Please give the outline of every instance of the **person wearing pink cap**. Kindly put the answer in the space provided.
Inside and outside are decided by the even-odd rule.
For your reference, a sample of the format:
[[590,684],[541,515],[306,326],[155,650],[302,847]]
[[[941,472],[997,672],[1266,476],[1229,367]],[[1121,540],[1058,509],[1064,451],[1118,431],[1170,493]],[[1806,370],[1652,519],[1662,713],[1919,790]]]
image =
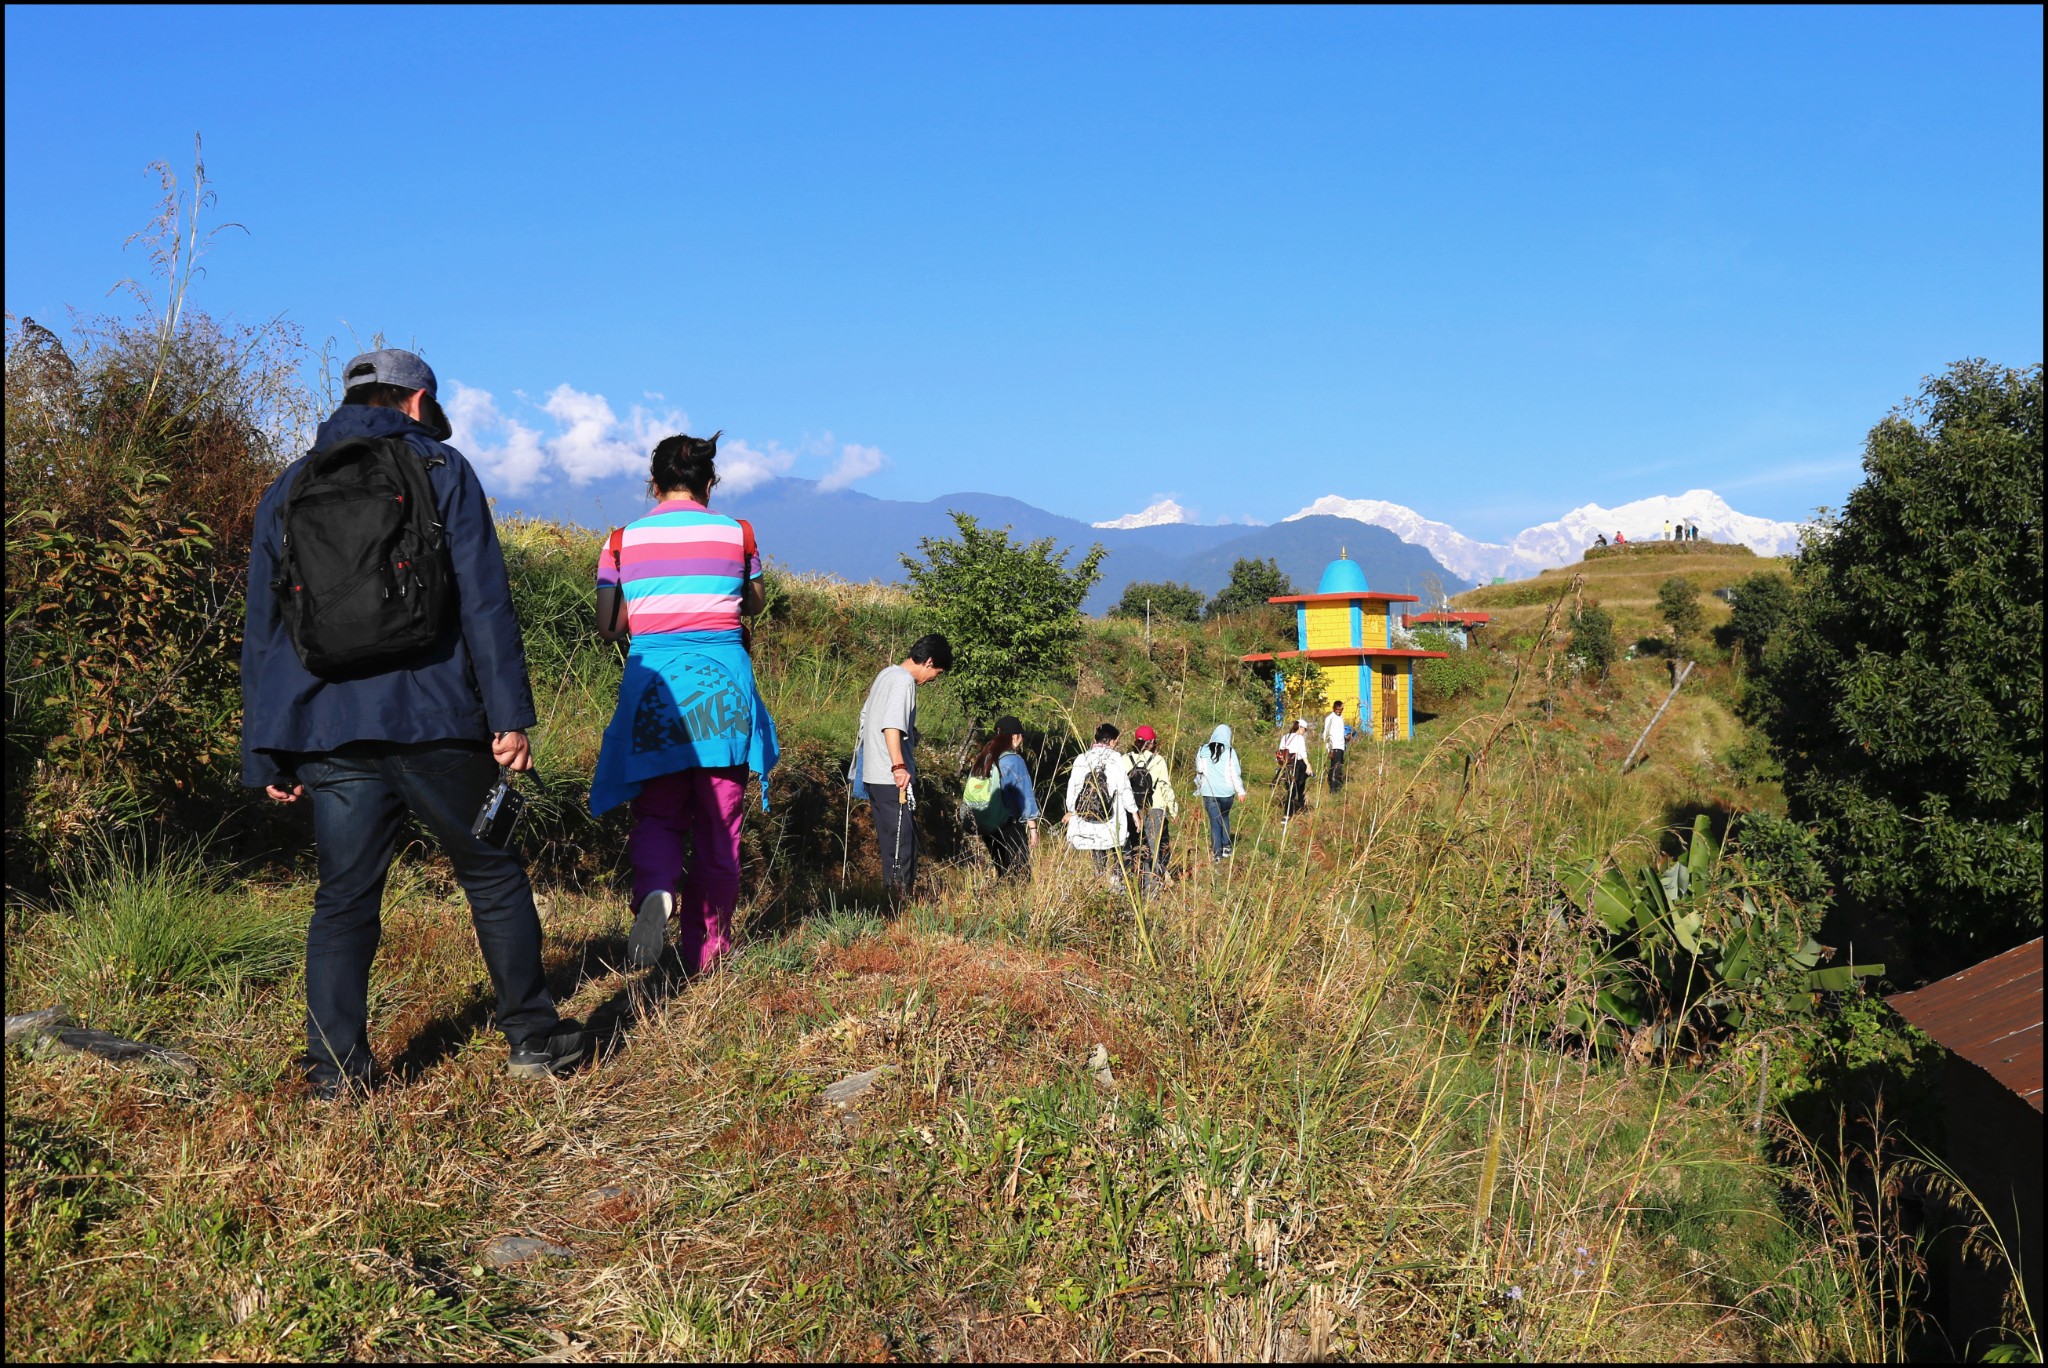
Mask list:
[[1171,820],[1178,815],[1177,798],[1172,788],[1170,770],[1164,757],[1158,753],[1157,733],[1150,725],[1141,725],[1135,731],[1130,763],[1129,781],[1138,813],[1138,867],[1143,891],[1150,893],[1164,881]]

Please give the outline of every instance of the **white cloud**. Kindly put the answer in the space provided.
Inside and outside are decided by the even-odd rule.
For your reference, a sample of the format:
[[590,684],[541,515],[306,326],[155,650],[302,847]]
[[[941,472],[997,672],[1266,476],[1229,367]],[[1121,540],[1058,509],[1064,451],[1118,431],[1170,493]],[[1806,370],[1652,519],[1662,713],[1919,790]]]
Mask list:
[[[651,390],[621,418],[605,396],[558,383],[536,406],[552,433],[501,411],[492,393],[451,379],[447,406],[456,445],[467,454],[494,492],[523,493],[561,478],[576,486],[603,479],[646,476],[652,449],[663,437],[688,430],[688,417]],[[882,449],[858,443],[838,443],[829,434],[805,437],[792,448],[773,440],[757,443],[730,436],[719,443],[719,488],[728,495],[741,495],[814,460],[831,462],[819,485],[825,492],[847,488],[889,464]],[[536,408],[524,393],[514,391],[519,402]]]
[[764,450],[756,449],[744,440],[734,438],[721,441],[717,464],[720,492],[735,497],[786,473],[794,464],[797,455],[771,440]]
[[887,462],[886,456],[879,448],[848,442],[842,448],[839,458],[832,468],[819,482],[819,491],[828,492],[846,488],[881,469]]
[[550,437],[500,411],[492,393],[451,380],[451,397],[447,405],[454,441],[495,489],[520,494],[559,475],[580,486],[600,477],[645,475],[653,446],[664,436],[687,430],[687,415],[673,409],[652,410],[636,403],[622,422],[603,395],[580,392],[568,384],[557,385],[540,407],[558,429]]
[[544,480],[545,455],[537,431],[499,413],[492,393],[451,380],[452,393],[446,409],[453,432],[452,440],[490,484],[510,493],[521,493]]

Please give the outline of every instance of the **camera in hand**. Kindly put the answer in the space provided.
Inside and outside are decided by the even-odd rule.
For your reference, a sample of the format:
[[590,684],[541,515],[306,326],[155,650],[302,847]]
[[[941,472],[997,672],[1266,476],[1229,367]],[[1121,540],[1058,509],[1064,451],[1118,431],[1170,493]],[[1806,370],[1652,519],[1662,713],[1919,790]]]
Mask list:
[[498,780],[486,795],[482,807],[472,825],[472,834],[488,844],[501,849],[509,847],[515,829],[528,804],[527,798],[514,785],[514,777],[511,768],[501,766]]

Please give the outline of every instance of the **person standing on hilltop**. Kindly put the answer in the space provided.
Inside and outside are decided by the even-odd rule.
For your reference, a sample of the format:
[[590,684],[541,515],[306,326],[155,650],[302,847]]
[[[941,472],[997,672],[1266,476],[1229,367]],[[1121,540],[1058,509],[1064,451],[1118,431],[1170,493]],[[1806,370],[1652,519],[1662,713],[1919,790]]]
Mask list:
[[387,875],[408,811],[440,842],[469,901],[476,937],[496,995],[495,1021],[509,1044],[508,1071],[516,1077],[546,1077],[571,1067],[586,1053],[583,1027],[559,1016],[543,975],[541,926],[527,872],[517,850],[474,834],[473,822],[503,772],[531,769],[529,730],[537,720],[505,563],[485,493],[465,456],[454,447],[432,369],[410,351],[383,349],[356,356],[345,366],[343,402],[317,430],[313,450],[281,471],[260,500],[254,517],[242,659],[242,782],[287,805],[309,796],[319,872],[306,951],[307,1046],[302,1071],[314,1097],[335,1100],[375,1086],[376,1066],[367,1032],[369,975],[381,935],[381,906]]
[[1673,539],[1673,523],[1667,518],[1663,524],[1663,539],[1669,541]]
[[739,894],[742,810],[749,771],[762,775],[762,804],[779,751],[775,727],[756,686],[742,621],[763,608],[762,562],[749,524],[709,510],[719,433],[705,440],[678,434],[662,439],[651,452],[649,489],[655,508],[609,535],[599,554],[596,596],[597,632],[604,640],[630,642],[615,713],[605,733],[588,800],[593,816],[630,801],[634,822],[626,844],[634,915],[626,953],[633,968],[649,968],[660,962],[671,921],[679,924],[678,948],[685,971],[706,972],[731,949],[730,929]]
[[953,664],[948,638],[933,632],[916,640],[901,663],[884,667],[871,683],[860,712],[855,757],[849,773],[857,796],[866,796],[871,804],[885,887],[892,906],[899,909],[914,888],[917,860],[915,765],[917,686],[933,682]]
[[1197,752],[1195,763],[1195,793],[1202,798],[1208,820],[1212,849],[1212,861],[1219,862],[1231,856],[1233,847],[1229,821],[1232,804],[1246,796],[1240,762],[1232,744],[1232,729],[1226,724],[1218,724],[1208,740]]

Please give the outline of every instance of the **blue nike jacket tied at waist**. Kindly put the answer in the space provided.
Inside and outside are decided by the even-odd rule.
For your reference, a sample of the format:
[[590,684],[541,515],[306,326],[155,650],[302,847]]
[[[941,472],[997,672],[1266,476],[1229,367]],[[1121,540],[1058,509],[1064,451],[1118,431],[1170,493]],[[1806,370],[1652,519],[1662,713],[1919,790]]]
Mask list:
[[247,584],[248,611],[242,651],[242,782],[251,788],[290,782],[300,755],[328,752],[351,742],[488,741],[494,732],[528,729],[537,719],[503,554],[485,494],[470,463],[456,448],[432,439],[420,425],[399,410],[343,404],[317,430],[316,450],[350,438],[402,437],[426,462],[453,570],[458,608],[453,625],[440,641],[401,668],[342,682],[322,679],[305,670],[291,643],[272,583],[278,572],[283,504],[305,458],[290,465],[266,490],[256,512]]

